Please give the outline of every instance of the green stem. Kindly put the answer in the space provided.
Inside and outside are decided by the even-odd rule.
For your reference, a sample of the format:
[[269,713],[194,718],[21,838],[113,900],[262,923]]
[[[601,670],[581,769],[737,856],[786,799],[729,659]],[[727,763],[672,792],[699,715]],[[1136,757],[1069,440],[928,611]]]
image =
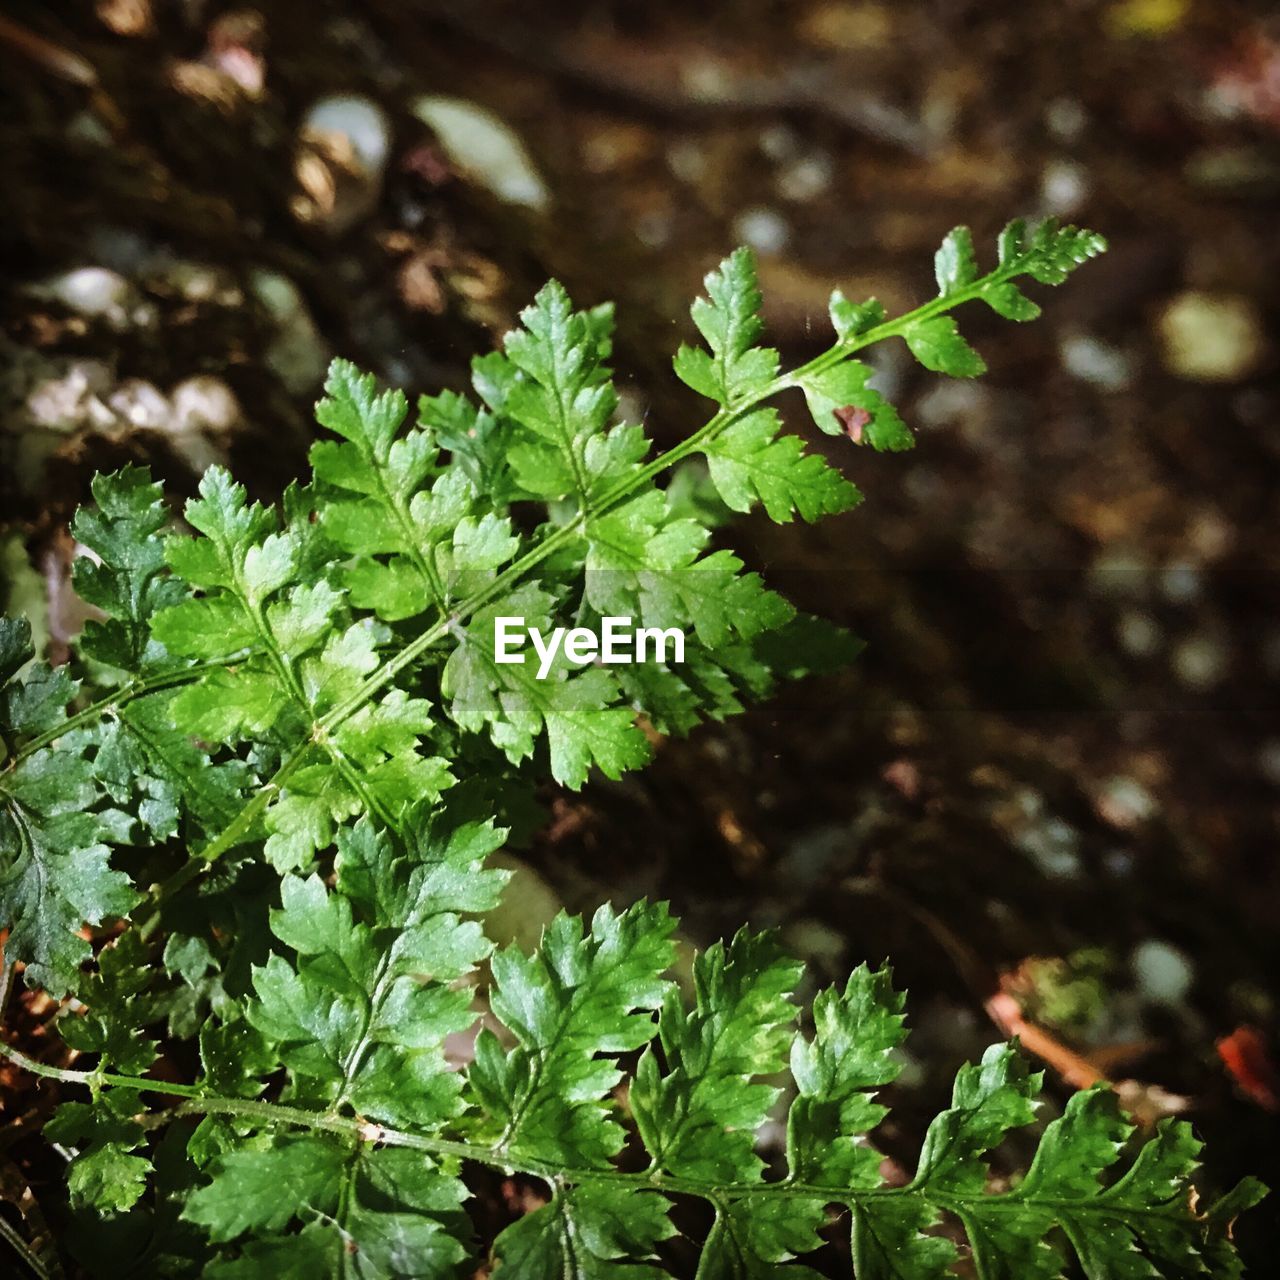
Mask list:
[[[170,1115],[223,1115],[269,1126],[282,1126],[336,1134],[376,1145],[412,1149],[435,1157],[476,1163],[506,1172],[519,1172],[544,1179],[553,1186],[602,1183],[707,1199],[718,1204],[764,1195],[786,1199],[808,1199],[854,1207],[861,1203],[916,1196],[967,1221],[972,1210],[1016,1212],[1030,1204],[1059,1216],[1101,1211],[1115,1212],[1104,1189],[1096,1197],[1068,1199],[1020,1194],[1017,1190],[1001,1194],[932,1192],[927,1185],[861,1188],[808,1183],[793,1179],[728,1186],[650,1168],[635,1173],[611,1168],[566,1168],[560,1163],[510,1151],[500,1144],[491,1146],[409,1132],[359,1119],[253,1099],[230,1098],[206,1093],[196,1086],[102,1072],[53,1067],[35,1060],[0,1039],[0,1056],[39,1076],[96,1090],[107,1086],[182,1098]],[[1172,1215],[1168,1206],[1144,1208],[1124,1204],[1124,1215],[1155,1219],[1182,1218],[1181,1207]]]
[[[331,1133],[382,1146],[406,1148],[436,1157],[475,1163],[507,1172],[520,1172],[558,1184],[606,1183],[724,1202],[766,1195],[786,1199],[807,1199],[853,1206],[859,1203],[916,1196],[962,1217],[970,1208],[1015,1210],[1028,1203],[1056,1212],[1077,1213],[1108,1209],[1104,1191],[1094,1207],[1089,1200],[1021,1197],[1016,1191],[998,1195],[981,1192],[972,1196],[944,1193],[931,1194],[926,1186],[852,1188],[788,1180],[728,1186],[650,1168],[636,1173],[612,1168],[572,1168],[504,1148],[409,1132],[359,1119],[253,1099],[231,1098],[204,1093],[199,1087],[110,1073],[59,1068],[36,1061],[0,1040],[0,1055],[39,1076],[91,1088],[113,1087],[182,1098],[170,1115],[222,1115],[262,1124]],[[1124,1213],[1157,1218],[1170,1216],[1167,1210],[1126,1207]]]
[[252,652],[243,650],[227,657],[203,661],[147,677],[135,677],[122,686],[71,715],[51,729],[30,739],[11,757],[6,767],[13,768],[24,759],[53,743],[70,731],[117,711],[130,702],[147,694],[193,682],[208,670],[224,668],[250,657]]
[[268,783],[263,785],[219,834],[185,862],[169,877],[151,890],[149,899],[133,916],[134,925],[144,940],[153,935],[159,924],[161,907],[212,863],[247,838],[273,798],[303,763],[316,746],[315,741],[309,740],[299,746],[281,765]]

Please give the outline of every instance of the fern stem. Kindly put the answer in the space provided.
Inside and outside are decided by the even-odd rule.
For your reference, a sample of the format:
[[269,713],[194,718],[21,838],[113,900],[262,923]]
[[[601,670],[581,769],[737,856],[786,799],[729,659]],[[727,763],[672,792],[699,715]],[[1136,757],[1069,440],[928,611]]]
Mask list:
[[[964,1220],[970,1206],[1015,1212],[1029,1201],[1016,1190],[994,1195],[983,1190],[973,1195],[931,1191],[927,1185],[879,1186],[864,1188],[815,1184],[792,1180],[725,1185],[648,1168],[633,1172],[611,1168],[566,1168],[562,1163],[512,1152],[501,1146],[489,1146],[386,1127],[366,1120],[255,1099],[232,1098],[205,1093],[197,1086],[105,1072],[60,1068],[34,1060],[0,1038],[0,1055],[35,1075],[92,1089],[117,1088],[181,1098],[171,1115],[225,1115],[270,1126],[284,1126],[342,1135],[373,1145],[411,1149],[436,1157],[475,1163],[506,1172],[518,1172],[543,1179],[552,1187],[601,1183],[699,1198],[718,1204],[767,1195],[784,1199],[819,1200],[852,1208],[862,1203],[917,1197]],[[1059,1215],[1108,1210],[1105,1194],[1096,1201],[1035,1196],[1029,1202]],[[1172,1216],[1169,1204],[1146,1208],[1125,1204],[1126,1216],[1162,1219],[1182,1215],[1181,1205]]]
[[309,739],[299,746],[281,765],[268,783],[262,786],[218,835],[184,863],[169,877],[151,889],[149,898],[133,916],[133,922],[143,940],[151,937],[158,926],[162,906],[207,867],[247,837],[278,791],[304,762],[317,744]]
[[52,744],[67,733],[83,725],[89,724],[122,708],[129,703],[148,694],[194,682],[205,672],[235,664],[252,655],[251,651],[243,650],[226,657],[203,661],[147,677],[134,677],[118,689],[69,716],[53,728],[26,741],[7,762],[6,768],[16,767],[21,761]]

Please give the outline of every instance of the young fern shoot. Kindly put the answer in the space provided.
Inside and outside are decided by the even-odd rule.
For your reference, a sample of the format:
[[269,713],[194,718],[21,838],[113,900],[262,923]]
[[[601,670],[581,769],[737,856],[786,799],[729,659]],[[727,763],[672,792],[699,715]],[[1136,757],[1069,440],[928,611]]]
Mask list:
[[[1249,1181],[1206,1213],[1191,1198],[1198,1144],[1185,1122],[1166,1121],[1141,1144],[1106,1089],[1078,1092],[1044,1131],[1028,1174],[1009,1191],[988,1193],[987,1153],[1034,1118],[1041,1083],[1013,1046],[999,1045],[957,1075],[952,1105],[932,1122],[910,1183],[888,1187],[869,1137],[887,1113],[874,1094],[895,1078],[905,1016],[887,970],[862,969],[802,1010],[792,998],[802,973],[771,934],[744,931],[693,960],[691,999],[673,981],[676,923],[660,903],[555,918],[534,951],[494,946],[482,923],[501,896],[505,873],[486,865],[545,773],[570,789],[644,765],[652,746],[638,719],[668,735],[732,715],[776,681],[851,656],[857,642],[794,609],[728,551],[713,549],[701,509],[657,482],[696,454],[728,508],[810,521],[854,507],[858,490],[782,425],[772,401],[798,389],[821,430],[887,451],[910,447],[912,435],[857,354],[897,337],[928,370],[967,378],[985,369],[951,314],[971,300],[1019,322],[1039,313],[1017,281],[1055,284],[1104,247],[1098,235],[1049,222],[1005,230],[994,269],[981,272],[968,231],[953,230],[936,257],[938,296],[903,317],[832,295],[833,346],[792,371],[763,343],[754,260],[740,249],[709,275],[692,315],[706,346],[680,348],[675,372],[715,407],[703,426],[658,456],[639,426],[619,422],[610,370],[611,308],[576,311],[558,283],[544,287],[502,348],[473,362],[475,401],[451,392],[421,398],[412,426],[406,397],[336,360],[316,416],[330,435],[311,450],[311,480],[267,509],[215,467],[184,511],[190,533],[170,533],[162,491],[137,467],[94,479],[94,506],[76,516],[76,588],[103,616],[87,625],[67,668],[36,662],[25,621],[0,625],[0,914],[7,961],[61,1008],[38,1058],[0,1044],[15,1067],[58,1082],[60,1100],[43,1133],[70,1158],[58,1249],[3,1233],[36,1276],[57,1274],[59,1253],[92,1274],[258,1280],[467,1276],[487,1251],[494,1276],[629,1280],[673,1274],[673,1201],[707,1201],[713,1218],[696,1267],[699,1279],[816,1276],[803,1261],[838,1214],[859,1280],[934,1280],[966,1255],[979,1277],[1053,1280],[1075,1264],[1090,1278],[1241,1274],[1226,1228],[1261,1192]],[[617,617],[689,637],[680,660],[582,663],[559,649],[541,665],[503,660],[500,619],[545,632],[564,619],[589,629]],[[468,1164],[530,1175],[546,1184],[547,1203],[478,1243],[466,1214]],[[787,1094],[786,1173],[768,1177],[756,1134]],[[486,1010],[468,1066],[445,1053],[472,1030]]]

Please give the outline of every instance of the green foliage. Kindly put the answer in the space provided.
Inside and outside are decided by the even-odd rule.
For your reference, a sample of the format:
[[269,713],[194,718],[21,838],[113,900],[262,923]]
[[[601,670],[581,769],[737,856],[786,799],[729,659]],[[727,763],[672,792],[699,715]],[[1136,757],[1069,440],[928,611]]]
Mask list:
[[[659,458],[640,427],[616,421],[609,307],[576,312],[559,284],[546,286],[498,351],[473,362],[476,402],[451,391],[410,404],[341,360],[329,371],[310,481],[267,508],[215,467],[175,532],[158,486],[135,467],[94,480],[95,505],[76,516],[78,590],[103,615],[87,625],[68,669],[36,663],[25,622],[0,623],[0,921],[29,985],[66,1002],[55,1025],[89,1069],[51,1067],[4,1048],[21,1065],[89,1093],[60,1103],[45,1132],[65,1152],[77,1256],[104,1273],[247,1280],[469,1276],[486,1248],[496,1276],[629,1280],[667,1275],[677,1255],[674,1200],[703,1199],[713,1215],[696,1273],[703,1280],[816,1275],[800,1261],[837,1219],[862,1280],[941,1277],[966,1250],[980,1276],[1053,1278],[1073,1255],[1090,1278],[1239,1274],[1225,1228],[1260,1192],[1248,1182],[1203,1216],[1191,1207],[1197,1144],[1186,1124],[1170,1121],[1140,1145],[1108,1092],[1078,1093],[1044,1131],[1027,1176],[999,1195],[988,1191],[990,1152],[1035,1119],[1040,1082],[1010,1045],[959,1071],[952,1105],[930,1125],[911,1183],[889,1188],[869,1140],[888,1112],[876,1093],[895,1079],[905,1018],[887,970],[861,969],[803,1009],[794,999],[801,972],[770,935],[746,931],[693,957],[683,990],[674,921],[661,903],[556,917],[535,949],[493,948],[482,921],[499,902],[504,874],[485,865],[545,772],[570,788],[644,764],[651,732],[678,733],[734,713],[777,681],[847,661],[857,642],[795,610],[711,538],[725,508],[809,521],[853,507],[858,491],[784,426],[770,400],[798,388],[822,431],[891,451],[911,445],[911,434],[856,352],[898,336],[927,368],[962,377],[983,370],[950,312],[975,299],[1018,321],[1036,313],[1014,280],[1054,283],[1103,246],[1095,235],[1051,224],[1005,231],[994,271],[982,274],[968,232],[953,231],[936,257],[939,297],[894,320],[877,304],[832,296],[833,347],[790,373],[764,345],[753,259],[741,249],[710,275],[692,316],[706,348],[681,347],[677,374],[718,407],[708,422]],[[625,667],[499,663],[493,619],[515,615],[542,629],[617,614],[690,634],[687,658]],[[545,1201],[477,1248],[465,1212],[467,1162],[527,1176]],[[148,1078],[163,1043],[167,1069],[187,1063],[193,1085]],[[786,1122],[776,1162],[758,1137],[770,1120]],[[677,464],[704,456],[706,485]]]

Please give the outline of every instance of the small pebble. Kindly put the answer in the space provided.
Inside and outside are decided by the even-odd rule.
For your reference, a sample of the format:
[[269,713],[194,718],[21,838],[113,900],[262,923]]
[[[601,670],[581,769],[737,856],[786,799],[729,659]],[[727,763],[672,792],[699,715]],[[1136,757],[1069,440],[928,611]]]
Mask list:
[[1123,649],[1131,656],[1137,658],[1147,658],[1152,656],[1159,650],[1163,637],[1160,627],[1152,616],[1142,611],[1130,609],[1125,611],[1120,617],[1117,627],[1118,638]]
[[776,190],[781,198],[798,203],[811,201],[826,192],[830,187],[833,176],[833,167],[830,157],[820,152],[812,152],[787,163],[778,172],[775,182]]
[[618,123],[597,126],[589,130],[583,140],[581,150],[584,165],[593,173],[607,174],[630,166],[644,159],[651,149],[654,139],[650,131],[639,125]]
[[1204,691],[1216,685],[1224,675],[1227,665],[1227,654],[1222,645],[1215,639],[1206,635],[1196,635],[1182,640],[1175,648],[1172,655],[1173,668],[1180,682],[1193,690]]
[[95,410],[109,422],[113,419],[99,398],[109,390],[112,378],[111,371],[105,362],[94,360],[75,360],[59,375],[40,379],[25,400],[25,416],[33,426],[55,431],[74,431],[93,419]]
[[98,263],[126,275],[137,275],[157,257],[155,247],[149,239],[137,230],[107,223],[89,229],[87,240],[88,251]]
[[106,400],[107,405],[123,423],[135,428],[147,430],[163,430],[171,426],[173,419],[173,408],[168,398],[154,385],[141,379],[131,378],[122,381]]
[[1149,939],[1135,946],[1130,959],[1132,971],[1141,993],[1151,1002],[1166,1005],[1177,1005],[1186,997],[1194,979],[1194,967],[1188,956],[1176,946],[1158,939]]
[[770,125],[762,130],[759,141],[760,150],[770,160],[780,163],[794,159],[799,150],[800,142],[796,132],[788,125],[779,123]]
[[1054,879],[1074,879],[1080,877],[1082,866],[1079,851],[1079,837],[1074,828],[1060,818],[1051,817],[1037,822],[1019,834],[1016,839],[1017,846],[1028,855],[1046,877]]
[[1083,334],[1072,334],[1062,340],[1059,351],[1062,365],[1066,372],[1081,381],[1111,392],[1124,390],[1132,385],[1133,371],[1130,360],[1122,351],[1091,336]]
[[815,4],[800,19],[798,30],[801,38],[813,45],[835,51],[859,51],[882,46],[893,38],[895,27],[893,9],[889,6],[867,0],[854,3],[841,2],[837,3],[826,2]]
[[1227,195],[1240,195],[1270,193],[1280,187],[1280,166],[1265,147],[1239,146],[1206,148],[1193,154],[1184,167],[1184,175],[1192,185]]
[[1088,116],[1079,100],[1071,97],[1059,97],[1050,102],[1045,111],[1045,123],[1052,136],[1060,142],[1069,143],[1077,141],[1088,124]]
[[241,408],[233,391],[221,380],[211,375],[199,375],[180,382],[171,392],[174,426],[179,431],[225,431],[236,425],[242,418]]
[[288,392],[297,395],[308,394],[323,380],[329,357],[329,351],[296,285],[284,274],[259,268],[251,273],[251,287],[255,296],[273,318],[277,332],[264,353],[264,360]]
[[785,249],[790,239],[790,228],[785,219],[774,210],[764,207],[754,207],[742,211],[733,223],[734,236],[739,241],[745,243],[764,255],[777,255]]
[[669,209],[654,209],[641,214],[636,220],[634,229],[637,237],[644,246],[653,249],[661,249],[670,243],[674,230],[674,221]]
[[289,205],[300,221],[316,224],[332,234],[342,234],[374,212],[382,196],[384,172],[391,147],[391,124],[382,108],[367,98],[354,95],[337,95],[316,100],[307,112],[299,132],[294,161],[295,192]]
[[922,426],[934,429],[960,424],[964,425],[976,420],[990,422],[991,398],[987,388],[974,380],[940,379],[933,383],[917,404],[917,417]]
[[677,180],[692,185],[699,181],[706,169],[707,159],[705,148],[699,140],[692,138],[678,138],[669,145],[666,152],[666,163],[671,173]]
[[788,880],[806,890],[831,871],[843,858],[847,858],[855,842],[847,824],[831,823],[804,831],[797,835],[786,850],[783,861]]
[[1104,785],[1096,799],[1096,807],[1100,817],[1112,826],[1124,830],[1132,830],[1155,815],[1159,806],[1154,796],[1133,777],[1121,776],[1109,779]]
[[177,292],[184,300],[195,303],[212,303],[223,306],[233,307],[243,304],[243,295],[228,272],[223,269],[201,262],[179,259],[165,264],[158,274],[158,282]]
[[1046,213],[1065,217],[1075,214],[1085,203],[1090,193],[1087,170],[1075,161],[1064,159],[1053,159],[1046,165],[1041,177],[1041,201]]
[[498,906],[485,915],[486,934],[499,944],[515,942],[528,952],[540,944],[543,930],[564,906],[555,888],[530,864],[510,853],[501,852],[490,858],[488,866],[508,872],[509,877]]
[[121,328],[127,324],[129,308],[133,295],[132,286],[124,277],[115,272],[101,266],[85,266],[51,277],[34,287],[32,293],[56,302],[85,317],[104,319],[114,327]]
[[487,188],[502,201],[544,211],[550,204],[550,193],[521,140],[510,127],[491,111],[464,99],[432,96],[417,99],[413,113],[434,131],[454,166]]
[[1256,370],[1265,354],[1264,325],[1257,307],[1249,298],[1237,295],[1187,291],[1166,305],[1157,322],[1163,361],[1170,372],[1187,380],[1212,383],[1241,381]]
[[390,152],[391,140],[390,122],[382,108],[367,98],[355,95],[335,95],[319,99],[310,106],[303,120],[303,129],[322,134],[337,134],[346,138],[370,180],[380,181]]
[[847,940],[844,934],[818,919],[804,918],[791,922],[786,928],[784,937],[788,949],[800,959],[816,963],[832,969],[838,967],[847,946]]
[[1199,569],[1193,565],[1177,562],[1166,567],[1160,573],[1160,588],[1166,599],[1176,604],[1187,604],[1199,598],[1202,588],[1202,577]]

